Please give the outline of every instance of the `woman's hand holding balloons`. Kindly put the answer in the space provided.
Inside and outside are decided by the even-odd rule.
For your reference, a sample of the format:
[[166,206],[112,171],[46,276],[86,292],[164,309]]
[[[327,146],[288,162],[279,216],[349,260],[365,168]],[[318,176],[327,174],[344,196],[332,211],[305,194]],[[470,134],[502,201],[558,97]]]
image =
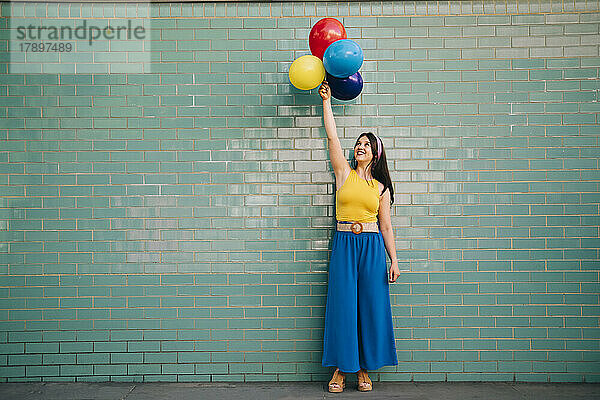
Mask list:
[[319,89],[319,94],[323,100],[324,101],[329,100],[331,97],[331,90],[329,86],[327,81],[324,81]]
[[334,18],[323,18],[316,23],[311,30],[309,37],[309,46],[313,55],[305,55],[298,58],[292,63],[289,72],[290,83],[297,88],[303,90],[310,90],[316,88],[325,79],[329,80],[327,97],[333,97],[339,100],[351,100],[355,98],[361,93],[363,86],[362,77],[358,71],[363,63],[363,52],[360,46],[355,42],[346,38],[346,32],[344,26]]

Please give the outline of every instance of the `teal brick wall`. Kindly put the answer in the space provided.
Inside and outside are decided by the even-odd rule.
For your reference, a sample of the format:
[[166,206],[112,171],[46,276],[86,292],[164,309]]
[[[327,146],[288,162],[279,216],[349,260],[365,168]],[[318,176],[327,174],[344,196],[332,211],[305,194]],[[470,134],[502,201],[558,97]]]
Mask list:
[[333,104],[344,148],[349,149],[360,132],[374,129],[385,141],[396,192],[393,220],[402,274],[391,293],[399,365],[373,373],[374,380],[600,382],[599,182],[600,43],[598,1],[562,2],[544,0],[533,2],[185,3],[110,5],[51,4],[28,11],[3,2],[0,24],[1,69],[8,72],[8,32],[14,19],[129,17],[151,23],[151,62],[144,71],[121,73],[92,72],[116,54],[106,53],[76,71],[39,74],[15,71],[0,75],[0,381],[316,381],[328,379],[330,371],[320,366],[329,250],[333,220],[333,176],[327,158],[318,94],[295,91],[288,82],[287,69],[295,57],[308,53],[307,35],[313,23],[325,15],[339,18],[365,51],[363,94],[354,102]]

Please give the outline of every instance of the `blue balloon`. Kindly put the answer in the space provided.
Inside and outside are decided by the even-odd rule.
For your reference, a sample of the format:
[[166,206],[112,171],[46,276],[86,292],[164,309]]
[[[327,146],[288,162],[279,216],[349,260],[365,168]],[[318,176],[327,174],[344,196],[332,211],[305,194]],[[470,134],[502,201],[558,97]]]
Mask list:
[[356,73],[346,78],[337,78],[327,73],[326,76],[326,80],[328,83],[333,97],[340,100],[351,100],[357,97],[361,93],[363,86],[363,79],[359,72]]
[[327,47],[323,56],[323,63],[326,70],[330,75],[339,78],[346,78],[358,72],[363,62],[363,52],[360,46],[352,40],[348,39],[342,39],[334,42]]

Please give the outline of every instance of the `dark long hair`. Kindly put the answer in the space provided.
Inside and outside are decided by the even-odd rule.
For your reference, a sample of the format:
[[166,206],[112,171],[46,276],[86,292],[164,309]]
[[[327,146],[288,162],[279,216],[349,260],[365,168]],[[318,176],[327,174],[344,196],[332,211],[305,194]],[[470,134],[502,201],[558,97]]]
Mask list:
[[[394,202],[394,191],[387,164],[385,149],[382,142],[381,157],[378,159],[377,155],[379,150],[377,140],[375,136],[372,132],[365,132],[360,135],[355,143],[355,147],[361,137],[366,136],[370,142],[373,157],[367,168],[370,168],[371,176],[384,185],[384,189],[382,195],[386,190],[390,191],[391,204]],[[354,151],[351,162],[352,169],[356,169],[357,165],[357,161],[354,157]]]

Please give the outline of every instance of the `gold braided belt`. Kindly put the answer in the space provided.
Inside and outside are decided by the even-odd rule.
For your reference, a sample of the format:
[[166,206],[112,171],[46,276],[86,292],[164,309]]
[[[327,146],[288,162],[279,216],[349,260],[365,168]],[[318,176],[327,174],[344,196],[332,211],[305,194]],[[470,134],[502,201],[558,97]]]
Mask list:
[[356,222],[343,222],[337,221],[337,231],[352,232],[356,234],[360,234],[362,232],[379,232],[379,228],[377,222],[362,222],[364,223]]

